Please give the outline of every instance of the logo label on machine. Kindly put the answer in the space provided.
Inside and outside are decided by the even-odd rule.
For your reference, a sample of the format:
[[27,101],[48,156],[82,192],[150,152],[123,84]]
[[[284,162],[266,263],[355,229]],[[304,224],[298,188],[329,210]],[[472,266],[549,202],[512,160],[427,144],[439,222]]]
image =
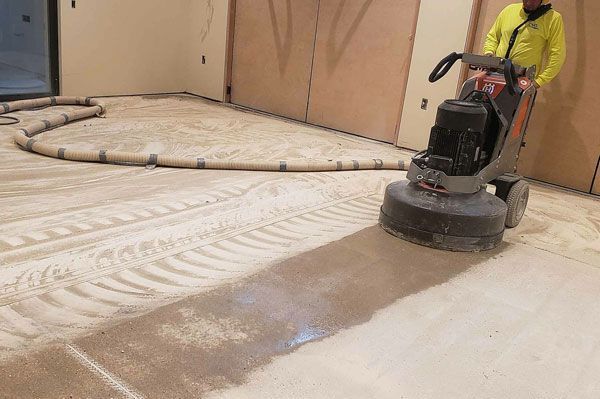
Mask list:
[[486,83],[481,90],[491,95],[493,95],[495,91],[496,87],[497,86],[493,83]]

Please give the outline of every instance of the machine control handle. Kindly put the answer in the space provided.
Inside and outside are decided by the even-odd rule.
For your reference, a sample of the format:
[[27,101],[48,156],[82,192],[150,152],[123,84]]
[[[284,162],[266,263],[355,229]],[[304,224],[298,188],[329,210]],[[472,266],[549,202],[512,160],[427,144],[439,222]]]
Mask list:
[[514,96],[519,94],[521,94],[522,90],[519,86],[518,81],[518,77],[514,65],[510,59],[505,59],[504,70],[504,77],[506,82],[506,86],[510,95]]
[[459,53],[453,52],[439,62],[437,66],[433,70],[429,77],[429,82],[433,83],[436,82],[446,75],[455,63],[457,61],[463,58],[463,54]]
[[478,56],[470,54],[466,54],[453,52],[441,60],[432,71],[429,77],[429,82],[434,83],[444,77],[458,60],[463,60],[463,62],[485,68],[489,70],[496,70],[499,72],[503,72],[509,94],[513,96],[521,94],[522,90],[519,86],[518,81],[519,74],[524,75],[526,71],[525,68],[514,65],[510,59],[504,59],[496,57]]

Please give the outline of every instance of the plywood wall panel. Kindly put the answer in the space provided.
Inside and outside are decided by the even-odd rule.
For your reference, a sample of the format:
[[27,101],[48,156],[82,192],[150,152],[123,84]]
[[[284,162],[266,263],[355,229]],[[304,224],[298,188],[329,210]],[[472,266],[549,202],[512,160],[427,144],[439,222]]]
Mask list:
[[[566,28],[568,52],[567,60],[563,70],[557,79],[540,90],[528,131],[526,148],[522,150],[519,166],[520,173],[533,178],[586,192],[590,189],[600,151],[600,134],[598,130],[598,115],[600,108],[600,79],[600,54],[597,50],[597,40],[600,36],[600,26],[597,22],[600,18],[600,2],[593,0],[553,0],[554,7],[563,15]],[[511,1],[484,0],[479,23],[478,34],[479,41],[477,47],[480,52],[486,35],[498,12]]]
[[367,0],[361,1],[321,0],[309,105],[308,122],[353,133],[391,143],[395,141],[398,118],[405,90],[419,0]]
[[232,74],[232,90],[231,101],[237,104],[303,121],[306,119],[306,114],[318,8],[318,0],[236,0],[236,8]]

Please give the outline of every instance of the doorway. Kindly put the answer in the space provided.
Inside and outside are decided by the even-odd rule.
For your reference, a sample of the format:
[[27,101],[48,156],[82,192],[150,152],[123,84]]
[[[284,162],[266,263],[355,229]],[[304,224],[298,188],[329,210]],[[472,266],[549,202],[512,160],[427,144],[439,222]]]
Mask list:
[[0,0],[0,101],[23,99],[58,94],[58,23],[57,2],[52,0]]

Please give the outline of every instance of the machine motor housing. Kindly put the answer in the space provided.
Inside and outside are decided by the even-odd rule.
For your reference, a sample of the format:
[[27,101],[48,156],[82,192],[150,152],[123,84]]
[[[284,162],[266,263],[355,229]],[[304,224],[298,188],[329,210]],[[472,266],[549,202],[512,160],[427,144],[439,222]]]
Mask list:
[[495,139],[491,121],[494,111],[482,101],[476,100],[469,101],[457,100],[446,100],[438,108],[435,124],[431,130],[427,152],[425,159],[429,168],[442,171],[449,176],[471,176],[477,174],[486,164],[489,154],[485,144]]

